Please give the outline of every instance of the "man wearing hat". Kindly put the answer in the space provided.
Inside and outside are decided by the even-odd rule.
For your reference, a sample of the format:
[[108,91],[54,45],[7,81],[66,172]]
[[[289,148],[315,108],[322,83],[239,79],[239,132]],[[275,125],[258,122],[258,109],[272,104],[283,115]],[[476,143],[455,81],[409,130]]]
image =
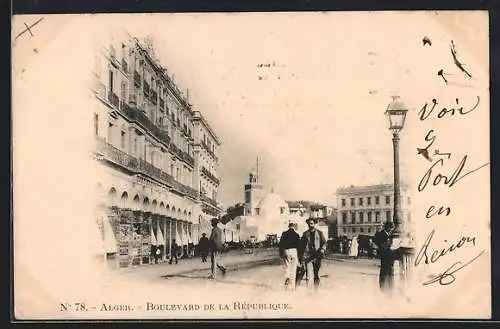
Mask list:
[[380,256],[381,262],[379,277],[379,285],[382,290],[387,290],[392,288],[393,282],[393,271],[394,253],[391,249],[392,239],[392,235],[394,228],[394,223],[388,221],[384,223],[384,227],[382,231],[376,233],[374,237],[374,242],[378,249],[378,255]]
[[300,237],[296,230],[297,224],[291,220],[288,224],[288,230],[283,232],[281,235],[279,245],[280,256],[285,261],[286,270],[285,287],[290,287],[293,291],[295,287],[297,266],[298,266],[298,250],[300,246]]
[[217,226],[219,222],[219,218],[212,218],[211,222],[212,226],[212,231],[209,239],[210,243],[211,270],[211,274],[209,278],[214,280],[216,277],[216,268],[218,268],[224,276],[226,273],[226,268],[219,263],[220,254],[223,248],[224,243],[223,234],[222,230]]
[[320,282],[319,271],[321,267],[322,259],[324,256],[326,249],[326,239],[322,231],[318,230],[316,227],[316,220],[313,218],[308,218],[306,222],[309,228],[302,234],[302,249],[300,257],[301,262],[305,265],[307,285],[310,286],[314,278],[314,287],[318,289]]

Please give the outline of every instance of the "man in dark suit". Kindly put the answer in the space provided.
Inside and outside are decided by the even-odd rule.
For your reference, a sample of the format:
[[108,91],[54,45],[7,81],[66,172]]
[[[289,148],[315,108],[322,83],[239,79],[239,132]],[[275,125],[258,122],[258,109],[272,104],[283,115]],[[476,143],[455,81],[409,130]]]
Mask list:
[[394,224],[391,222],[385,222],[384,227],[382,231],[376,233],[374,237],[374,242],[378,249],[378,255],[380,256],[381,262],[379,277],[379,284],[381,289],[385,291],[391,289],[393,285],[393,266],[395,254],[391,249],[392,239],[392,235],[394,228]]
[[178,249],[179,249],[175,239],[172,240],[171,252],[171,256],[169,262],[169,264],[173,264],[172,263],[175,258],[175,262],[177,265],[178,261]]
[[211,270],[211,275],[208,277],[211,279],[216,279],[216,268],[218,268],[224,276],[226,273],[226,268],[219,263],[220,254],[223,248],[224,244],[224,239],[222,230],[217,226],[219,222],[218,218],[212,218],[211,222],[212,228],[211,234],[209,239],[210,243]]
[[318,230],[316,227],[316,221],[313,217],[306,220],[309,228],[303,233],[301,241],[302,246],[300,256],[301,263],[305,264],[307,285],[310,286],[314,278],[314,287],[318,288],[320,284],[320,279],[319,272],[326,249],[326,239],[322,231]]
[[293,222],[289,222],[288,230],[283,232],[280,237],[279,246],[280,257],[285,261],[286,270],[285,287],[291,287],[293,291],[294,287],[295,289],[297,266],[298,266],[298,250],[300,246],[300,238],[299,234],[295,230],[297,225]]
[[198,246],[199,250],[202,260],[202,262],[206,262],[210,248],[210,244],[209,240],[206,236],[206,233],[202,233],[202,237],[200,238]]

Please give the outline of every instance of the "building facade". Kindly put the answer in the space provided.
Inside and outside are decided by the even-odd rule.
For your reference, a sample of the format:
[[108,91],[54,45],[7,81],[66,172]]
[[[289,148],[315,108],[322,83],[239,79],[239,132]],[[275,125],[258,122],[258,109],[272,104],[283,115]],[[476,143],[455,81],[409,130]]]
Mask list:
[[[377,232],[382,229],[383,223],[392,220],[394,203],[393,197],[394,193],[393,184],[380,184],[382,185],[360,186],[352,186],[345,188],[340,188],[336,190],[337,204],[337,220],[338,236],[346,236],[349,238],[359,235],[373,235]],[[411,201],[406,192],[406,187],[401,187],[401,204],[403,216],[402,222],[407,224],[411,221],[409,207]]]
[[[96,217],[104,239],[108,258],[115,261],[116,266],[125,267],[150,263],[153,254],[160,249],[161,259],[167,259],[172,252],[172,240],[182,247],[183,253],[188,252],[188,247],[197,242],[204,223],[209,217],[216,216],[222,211],[216,201],[219,182],[217,177],[218,159],[216,155],[220,142],[210,126],[199,111],[194,111],[191,105],[164,68],[155,57],[153,44],[145,40],[138,40],[125,33],[121,36],[114,36],[107,44],[103,44],[96,50],[92,89],[95,97],[95,103],[93,116],[94,154],[101,170],[96,187],[97,202]],[[111,247],[116,244],[116,251]]]

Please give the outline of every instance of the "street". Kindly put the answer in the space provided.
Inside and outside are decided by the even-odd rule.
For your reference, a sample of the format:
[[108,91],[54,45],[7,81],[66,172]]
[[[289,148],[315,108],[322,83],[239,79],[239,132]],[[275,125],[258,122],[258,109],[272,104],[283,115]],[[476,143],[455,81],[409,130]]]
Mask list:
[[[116,272],[104,271],[98,284],[98,291],[88,291],[88,295],[84,297],[90,304],[99,305],[105,301],[108,305],[119,305],[119,308],[133,311],[100,312],[96,315],[103,318],[121,317],[128,318],[146,317],[151,318],[216,318],[267,317],[271,318],[290,317],[341,317],[378,316],[387,312],[391,304],[387,302],[386,297],[380,294],[378,283],[379,259],[350,259],[341,255],[327,255],[320,270],[321,286],[318,291],[305,287],[305,282],[295,291],[288,291],[284,289],[285,270],[276,248],[263,249],[231,251],[223,254],[220,261],[227,269],[227,274],[223,277],[219,271],[216,281],[208,279],[210,272],[210,261],[202,263],[200,258],[182,259],[177,265],[165,263],[141,266],[133,269]],[[268,309],[241,309],[238,305],[255,305]],[[186,305],[193,309],[179,310],[179,307]],[[207,310],[203,307],[214,307]],[[93,316],[90,312],[86,316]]]

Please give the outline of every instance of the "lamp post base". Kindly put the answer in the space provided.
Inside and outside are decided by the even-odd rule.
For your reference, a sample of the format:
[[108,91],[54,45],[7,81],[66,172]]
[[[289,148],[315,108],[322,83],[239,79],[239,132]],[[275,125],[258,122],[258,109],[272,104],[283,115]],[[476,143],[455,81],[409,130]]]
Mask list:
[[411,278],[413,271],[413,265],[414,249],[412,245],[410,237],[395,236],[392,241],[391,248],[395,254],[396,258],[395,256],[393,267],[394,271],[393,272],[394,287],[397,287],[403,290],[405,289],[407,283]]

